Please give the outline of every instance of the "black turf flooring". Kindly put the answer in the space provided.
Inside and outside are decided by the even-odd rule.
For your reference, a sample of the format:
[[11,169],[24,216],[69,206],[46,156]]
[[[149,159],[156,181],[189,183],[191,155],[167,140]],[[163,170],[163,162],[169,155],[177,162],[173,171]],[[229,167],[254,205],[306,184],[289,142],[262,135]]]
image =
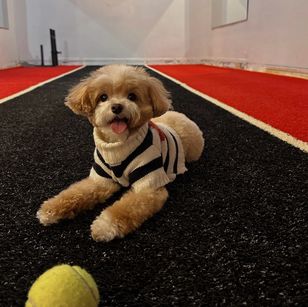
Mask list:
[[0,263],[0,306],[22,306],[26,299],[27,290],[39,274],[56,264],[65,263],[83,266],[94,276],[100,289],[102,306],[302,306],[308,302],[307,263],[307,155],[194,95],[175,84],[161,77],[168,89],[172,92],[175,109],[186,114],[198,123],[206,137],[206,149],[200,161],[190,166],[189,171],[169,186],[170,198],[162,211],[146,223],[135,233],[121,240],[116,240],[107,244],[94,242],[90,236],[89,226],[94,218],[102,211],[102,206],[75,219],[47,228],[40,225],[35,217],[36,211],[43,200],[59,192],[73,182],[87,176],[92,162],[93,146],[91,127],[87,120],[75,115],[62,104],[69,87],[76,83],[94,68],[88,67],[0,105],[0,195],[0,236],[1,240]]

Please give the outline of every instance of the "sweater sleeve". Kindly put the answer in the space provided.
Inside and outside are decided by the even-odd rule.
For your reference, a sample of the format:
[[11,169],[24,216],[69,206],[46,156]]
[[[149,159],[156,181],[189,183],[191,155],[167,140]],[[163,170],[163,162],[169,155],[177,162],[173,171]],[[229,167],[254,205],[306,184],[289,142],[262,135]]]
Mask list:
[[95,150],[94,155],[94,160],[90,173],[90,177],[100,184],[104,184],[107,182],[113,181],[112,174],[111,176],[111,171],[105,166],[99,158],[97,151],[98,150]]
[[156,170],[149,173],[142,178],[133,183],[132,186],[133,190],[137,192],[142,191],[148,189],[153,189],[155,190],[168,184],[170,181],[163,168],[161,168]]
[[129,175],[129,180],[132,187],[135,191],[141,191],[145,189],[157,189],[169,183],[170,180],[165,171],[163,167],[162,157],[160,156],[147,163],[134,169]]
[[128,175],[129,181],[134,191],[141,191],[145,189],[157,189],[169,183],[170,180],[166,173],[164,168],[162,155],[161,148],[161,143],[160,138],[158,132],[154,129],[152,129],[153,140],[152,141],[152,145],[147,148],[143,153],[138,156],[128,169],[129,170]]

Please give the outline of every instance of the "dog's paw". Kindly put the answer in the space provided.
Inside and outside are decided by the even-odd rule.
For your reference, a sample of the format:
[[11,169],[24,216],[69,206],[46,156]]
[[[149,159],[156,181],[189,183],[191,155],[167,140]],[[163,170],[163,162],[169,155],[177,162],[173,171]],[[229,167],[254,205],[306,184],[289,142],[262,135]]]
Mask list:
[[109,213],[105,211],[99,216],[98,216],[91,226],[91,232],[92,238],[96,241],[102,241],[107,242],[112,240],[117,237],[122,237],[121,233],[119,230],[118,225],[114,222],[112,217],[110,213]]
[[46,211],[41,209],[37,212],[36,216],[41,224],[45,226],[47,226],[58,222],[59,219],[54,217],[52,211]]
[[57,213],[57,211],[53,209],[49,202],[50,201],[45,201],[37,212],[36,216],[41,224],[45,226],[46,226],[57,223],[61,218]]

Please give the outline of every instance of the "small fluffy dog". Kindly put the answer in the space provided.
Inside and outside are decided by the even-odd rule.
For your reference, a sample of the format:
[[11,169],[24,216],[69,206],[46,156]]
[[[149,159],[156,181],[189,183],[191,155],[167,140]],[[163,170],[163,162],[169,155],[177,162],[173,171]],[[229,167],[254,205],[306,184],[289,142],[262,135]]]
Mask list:
[[94,127],[94,139],[95,143],[94,162],[89,177],[73,184],[56,196],[44,202],[36,215],[43,226],[55,223],[62,219],[74,218],[79,212],[93,208],[97,204],[103,202],[122,187],[131,187],[121,198],[112,205],[103,210],[93,223],[91,227],[92,237],[98,241],[109,241],[117,237],[121,238],[138,228],[145,221],[162,208],[167,199],[168,195],[165,185],[174,180],[177,174],[186,172],[185,161],[189,162],[198,160],[203,150],[204,142],[202,133],[196,124],[181,113],[170,111],[171,103],[168,92],[159,80],[151,76],[142,68],[120,65],[111,65],[100,68],[72,89],[66,99],[66,105],[74,112],[80,115],[86,116]]

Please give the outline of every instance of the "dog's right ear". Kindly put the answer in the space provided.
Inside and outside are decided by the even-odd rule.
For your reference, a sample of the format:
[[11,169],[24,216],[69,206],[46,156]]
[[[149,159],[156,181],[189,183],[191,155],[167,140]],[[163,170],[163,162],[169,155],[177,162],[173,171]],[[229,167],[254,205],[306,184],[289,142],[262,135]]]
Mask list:
[[91,98],[89,90],[89,86],[90,78],[87,78],[75,86],[70,90],[68,95],[65,100],[65,105],[69,107],[74,113],[88,117],[92,115],[95,108],[95,103]]

